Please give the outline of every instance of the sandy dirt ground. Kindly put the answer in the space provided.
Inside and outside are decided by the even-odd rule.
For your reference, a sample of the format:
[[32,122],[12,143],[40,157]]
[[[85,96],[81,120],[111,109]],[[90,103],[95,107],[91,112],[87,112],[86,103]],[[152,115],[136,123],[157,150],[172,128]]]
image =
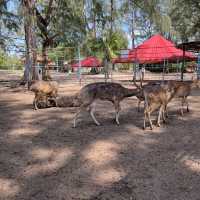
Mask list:
[[[22,87],[14,87],[15,80],[19,79],[19,73],[0,71],[0,200],[200,200],[200,91],[195,91],[190,98],[190,112],[181,117],[177,112],[180,103],[177,99],[170,102],[168,123],[159,128],[143,131],[143,112],[137,113],[137,101],[135,97],[125,99],[122,103],[122,110],[120,118],[121,125],[117,126],[114,122],[114,109],[111,103],[105,102],[100,102],[97,107],[96,116],[102,125],[97,127],[86,112],[80,119],[77,128],[72,128],[72,120],[77,108],[55,108],[41,109],[36,111],[32,109],[33,94]],[[74,77],[58,73],[53,76],[60,84],[59,93],[69,95],[78,91],[80,87]],[[121,82],[124,86],[132,87],[126,76]],[[98,81],[98,76],[87,76],[88,81]]]

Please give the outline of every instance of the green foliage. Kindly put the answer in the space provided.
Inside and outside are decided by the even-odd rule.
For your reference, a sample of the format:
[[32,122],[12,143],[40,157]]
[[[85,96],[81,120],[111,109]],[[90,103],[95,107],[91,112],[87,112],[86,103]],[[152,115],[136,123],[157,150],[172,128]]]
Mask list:
[[[10,38],[7,36],[10,36],[10,33],[16,32],[18,29],[20,25],[20,20],[19,16],[15,13],[10,11],[8,8],[8,3],[11,1],[9,0],[0,0],[0,48],[5,49],[8,43],[9,41],[10,43]],[[13,3],[14,5],[14,0]]]
[[18,57],[14,56],[7,55],[5,52],[1,51],[0,52],[0,69],[16,69],[14,70],[19,69],[20,71],[23,67],[23,65]]
[[123,31],[118,30],[110,35],[109,33],[106,34],[105,39],[99,38],[96,39],[94,38],[89,39],[86,45],[88,50],[88,54],[95,56],[96,56],[102,59],[104,57],[105,53],[105,48],[107,48],[109,52],[111,58],[116,57],[116,56],[119,52],[120,49],[126,49],[128,45],[128,41],[126,37],[125,38],[125,33],[121,32]]
[[175,1],[171,1],[171,8],[170,15],[172,20],[172,24],[174,28],[178,33],[179,34],[179,38],[183,41],[187,41],[190,37],[195,38],[199,40],[200,38],[200,5],[199,1],[195,0],[177,0]]
[[59,61],[70,60],[74,59],[76,57],[76,53],[77,53],[75,48],[69,48],[59,45],[59,46],[53,49],[51,49],[48,51],[48,55],[49,59],[55,62]]

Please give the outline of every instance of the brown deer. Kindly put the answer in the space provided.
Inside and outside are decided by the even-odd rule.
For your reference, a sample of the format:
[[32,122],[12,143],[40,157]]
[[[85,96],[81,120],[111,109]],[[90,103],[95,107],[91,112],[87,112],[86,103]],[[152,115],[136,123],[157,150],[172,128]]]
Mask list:
[[142,79],[141,79],[139,87],[137,84],[135,80],[134,79],[134,84],[140,91],[136,96],[138,100],[138,104],[137,106],[138,112],[140,112],[140,108],[141,102],[142,102],[146,99],[144,99],[143,89],[150,87],[152,87],[156,85],[158,85],[161,83],[157,82],[150,82],[145,85],[142,84]]
[[170,81],[170,84],[175,88],[176,88],[175,98],[176,97],[181,98],[181,105],[180,112],[183,117],[184,112],[183,109],[184,111],[184,107],[185,103],[187,107],[187,112],[189,112],[189,103],[187,97],[191,95],[192,90],[196,88],[200,88],[200,81],[198,80],[194,80],[190,81]]
[[38,105],[39,100],[42,99],[44,100],[45,97],[46,101],[46,105],[48,105],[48,100],[53,100],[55,101],[55,105],[57,105],[56,99],[58,91],[58,83],[55,81],[34,81],[30,86],[30,90],[35,93],[35,97],[33,103],[35,109],[37,110],[38,108],[37,103]]
[[144,123],[143,128],[146,129],[146,122],[148,118],[150,124],[150,128],[153,129],[153,126],[151,118],[151,113],[155,111],[155,110],[159,110],[157,121],[157,126],[160,126],[160,123],[161,115],[164,123],[166,121],[167,107],[167,105],[174,96],[175,94],[176,89],[174,85],[173,86],[170,82],[154,83],[153,84],[151,83],[146,85],[142,87],[142,80],[139,87],[136,83],[135,81],[135,83],[136,87],[141,90],[140,91],[138,94],[140,95],[138,99],[140,100],[140,101],[144,99]]
[[176,88],[171,85],[172,84],[166,83],[162,83],[161,85],[157,85],[152,87],[145,88],[143,91],[145,99],[144,118],[144,125],[143,127],[145,130],[146,126],[146,121],[148,117],[148,119],[150,124],[150,128],[153,129],[153,125],[150,117],[151,113],[158,109],[159,109],[159,111],[157,121],[157,126],[161,127],[160,126],[160,123],[161,115],[164,123],[166,120],[167,104],[169,103],[174,96],[176,92]]
[[121,109],[120,104],[120,103],[124,98],[134,96],[138,93],[138,89],[128,89],[117,83],[103,82],[98,82],[96,83],[92,83],[85,86],[81,89],[78,96],[78,100],[80,103],[80,107],[74,118],[74,127],[76,127],[76,121],[80,113],[85,110],[89,112],[92,118],[96,125],[100,125],[100,124],[97,120],[94,115],[95,105],[95,101],[98,99],[106,101],[109,101],[113,103],[115,108],[115,120],[118,125],[120,124],[119,121],[119,113]]
[[157,126],[160,126],[160,122],[161,116],[162,114],[163,122],[165,122],[165,118],[167,113],[167,107],[168,103],[173,99],[171,98],[177,97],[182,98],[182,102],[181,113],[183,116],[183,107],[185,102],[187,106],[187,110],[189,113],[189,105],[187,99],[187,97],[191,94],[191,90],[194,88],[199,88],[200,86],[200,81],[197,80],[188,82],[176,81],[171,81],[173,80],[169,81],[166,81],[156,86],[151,86],[144,88],[143,87],[143,92],[145,100],[144,119],[144,130],[146,127],[146,118],[150,119],[149,120],[151,129],[153,129],[153,126],[150,118],[150,114],[154,111],[159,108],[159,112],[157,122]]

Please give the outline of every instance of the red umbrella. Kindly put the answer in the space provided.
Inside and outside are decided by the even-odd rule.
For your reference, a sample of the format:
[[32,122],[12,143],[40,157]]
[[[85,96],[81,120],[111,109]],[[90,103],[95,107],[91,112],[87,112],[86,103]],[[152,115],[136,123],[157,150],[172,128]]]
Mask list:
[[[94,67],[101,67],[101,62],[95,57],[88,57],[86,58],[81,61],[80,62],[80,66],[83,67],[91,68]],[[79,67],[79,62],[77,63],[70,65],[74,68]]]

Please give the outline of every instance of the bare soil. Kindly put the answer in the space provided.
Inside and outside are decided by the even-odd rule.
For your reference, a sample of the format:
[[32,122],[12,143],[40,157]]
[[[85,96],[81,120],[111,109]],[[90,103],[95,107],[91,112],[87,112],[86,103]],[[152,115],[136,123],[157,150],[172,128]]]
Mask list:
[[[181,102],[175,99],[170,103],[168,123],[159,128],[156,127],[153,131],[148,130],[142,131],[143,113],[137,113],[137,101],[135,97],[125,99],[122,103],[122,110],[120,118],[121,125],[117,126],[114,122],[114,108],[109,102],[99,102],[96,113],[98,119],[102,125],[97,127],[86,112],[80,119],[77,128],[72,128],[72,120],[77,108],[54,108],[42,109],[35,111],[32,106],[33,94],[23,87],[15,87],[15,80],[19,79],[19,73],[0,71],[0,200],[127,200],[200,200],[200,102],[199,91],[195,91],[190,98],[190,112],[181,117],[177,111]],[[60,83],[59,93],[69,95],[79,90],[80,86],[73,75],[68,77],[64,74],[57,73],[52,77]],[[98,76],[88,76],[83,83],[99,80]],[[124,86],[132,87],[127,77],[120,81]]]

